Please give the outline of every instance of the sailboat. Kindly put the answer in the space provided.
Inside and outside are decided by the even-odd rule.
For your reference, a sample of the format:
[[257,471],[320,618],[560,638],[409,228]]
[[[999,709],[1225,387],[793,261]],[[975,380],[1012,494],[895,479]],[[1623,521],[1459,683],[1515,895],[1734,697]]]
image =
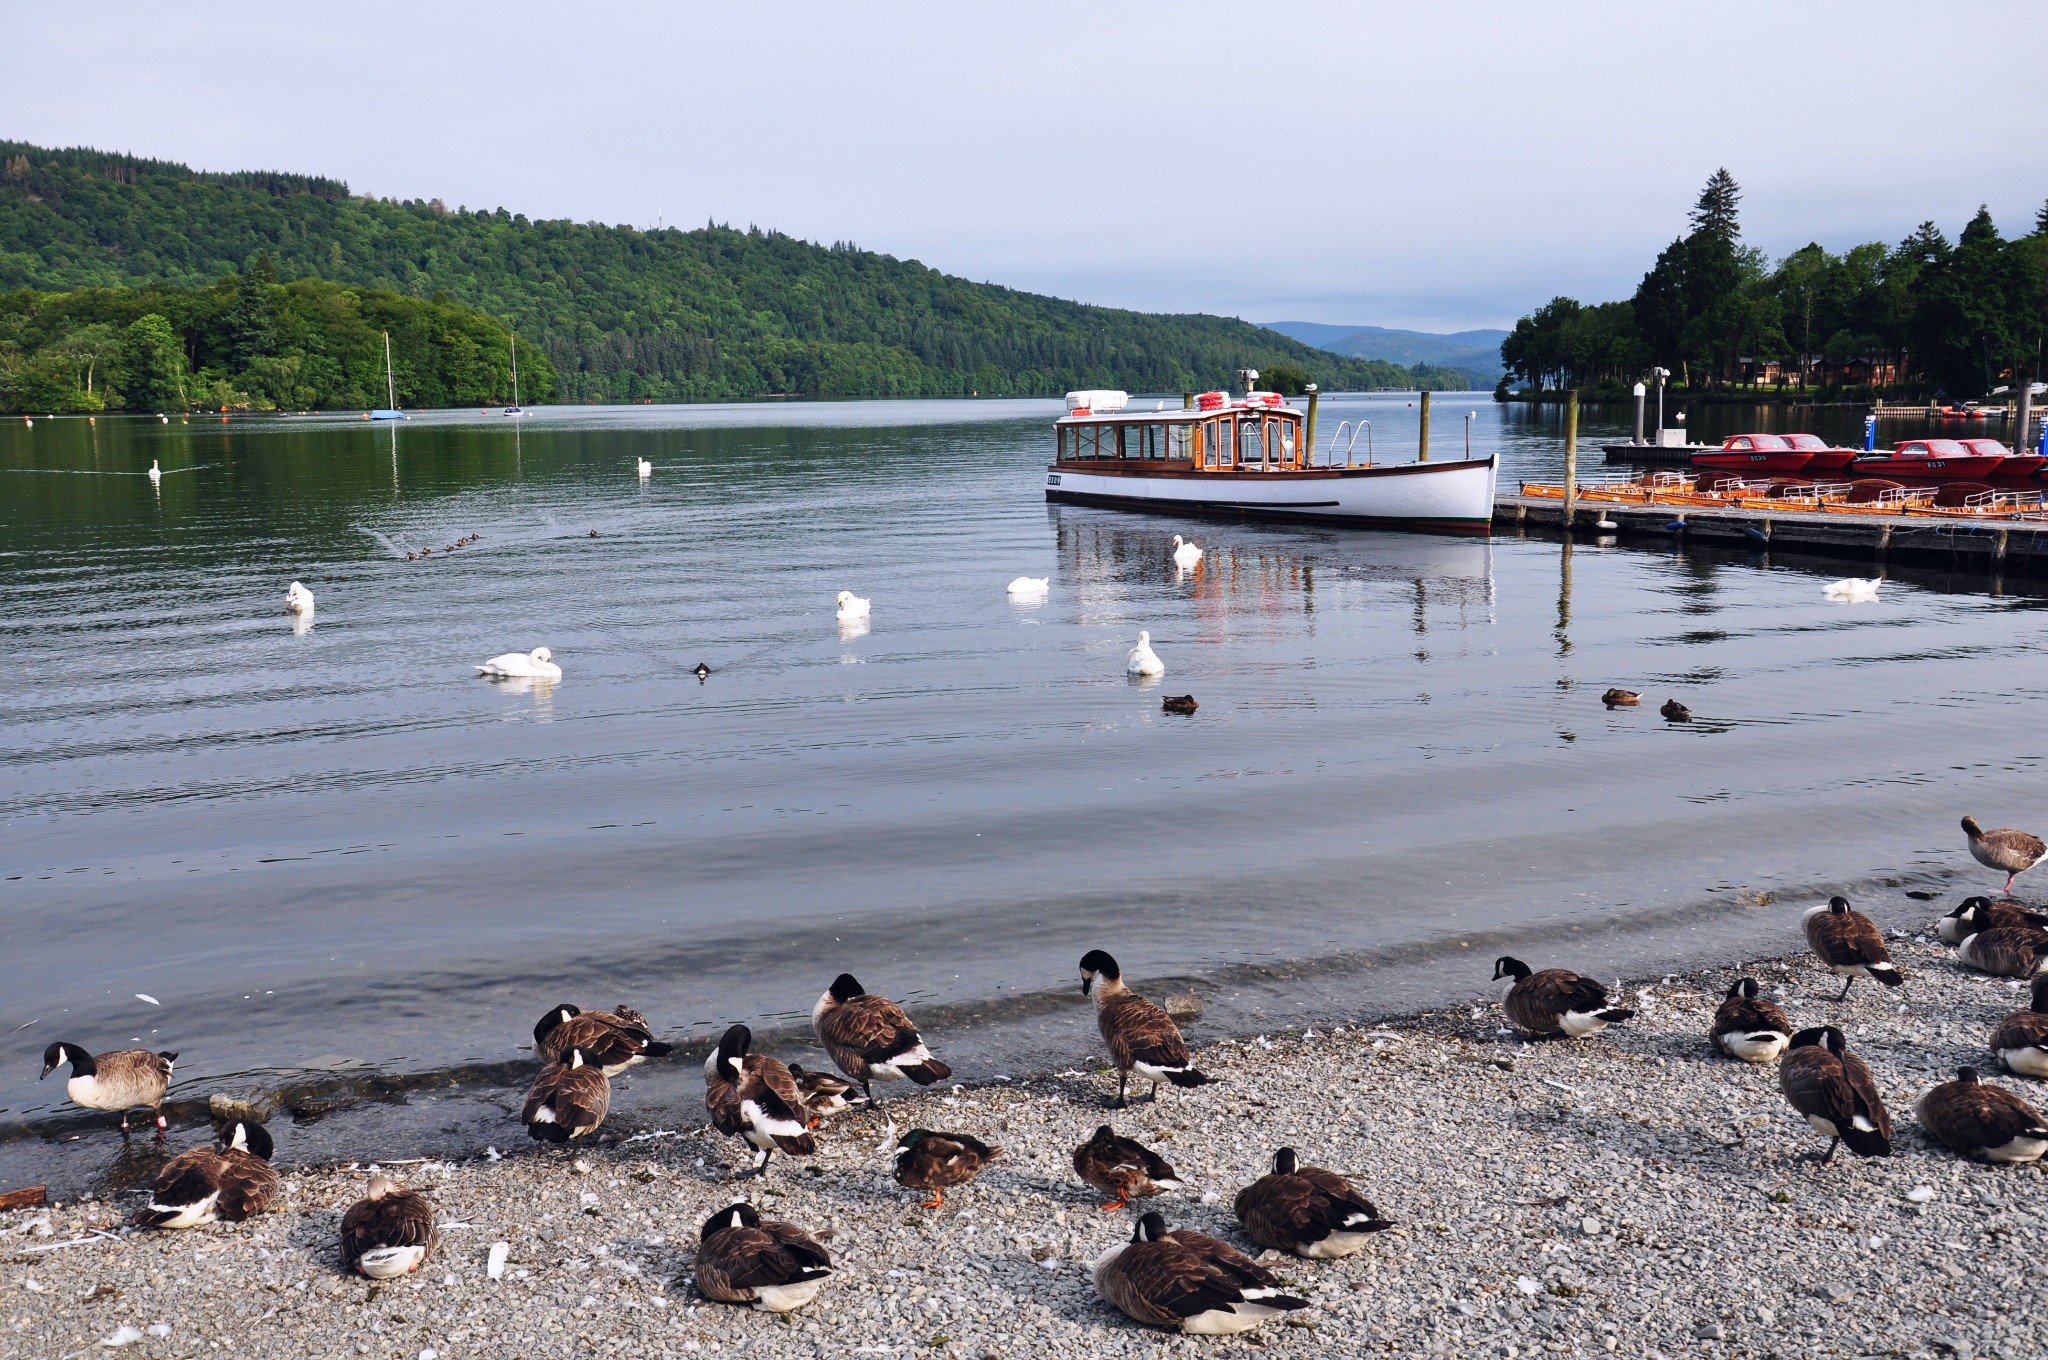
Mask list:
[[516,357],[516,337],[508,331],[508,349],[511,361],[511,375],[514,399],[512,404],[504,410],[503,414],[512,417],[523,416],[524,412],[519,402],[517,364]]
[[390,403],[389,407],[373,409],[368,415],[371,420],[400,420],[407,419],[403,412],[396,408],[395,395],[395,381],[393,373],[389,334],[386,330],[383,334],[386,353],[387,375],[387,399]]

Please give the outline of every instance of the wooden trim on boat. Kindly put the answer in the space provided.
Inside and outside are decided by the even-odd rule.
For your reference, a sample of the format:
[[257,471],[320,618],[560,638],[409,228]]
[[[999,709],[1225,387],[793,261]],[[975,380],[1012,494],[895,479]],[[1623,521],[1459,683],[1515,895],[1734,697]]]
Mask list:
[[1112,509],[1145,511],[1167,515],[1194,515],[1218,518],[1295,522],[1339,527],[1399,529],[1464,536],[1489,536],[1492,522],[1491,513],[1478,519],[1448,518],[1404,518],[1329,514],[1324,508],[1338,502],[1306,502],[1291,506],[1203,500],[1167,500],[1138,496],[1124,496],[1047,487],[1045,497],[1048,502]]
[[1380,466],[1290,468],[1284,471],[1268,472],[1250,469],[1205,469],[1182,463],[1135,462],[1131,460],[1100,460],[1057,462],[1047,465],[1048,473],[1072,473],[1152,479],[1181,479],[1228,483],[1239,482],[1262,484],[1368,477],[1385,477],[1435,473],[1491,465],[1492,457],[1444,462],[1391,464]]

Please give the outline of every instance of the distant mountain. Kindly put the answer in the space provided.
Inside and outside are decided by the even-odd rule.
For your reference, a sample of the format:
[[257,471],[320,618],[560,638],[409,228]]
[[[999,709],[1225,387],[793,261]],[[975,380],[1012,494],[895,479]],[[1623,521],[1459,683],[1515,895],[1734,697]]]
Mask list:
[[1378,327],[1282,321],[1262,324],[1267,328],[1310,346],[1348,357],[1380,360],[1405,365],[1425,364],[1457,369],[1472,376],[1476,386],[1491,388],[1504,370],[1499,347],[1509,334],[1507,330],[1481,329],[1442,334]]

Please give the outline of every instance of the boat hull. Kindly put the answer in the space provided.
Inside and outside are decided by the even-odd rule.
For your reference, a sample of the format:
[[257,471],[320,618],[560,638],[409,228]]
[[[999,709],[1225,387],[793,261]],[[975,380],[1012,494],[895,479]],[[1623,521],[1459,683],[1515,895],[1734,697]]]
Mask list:
[[1497,466],[1493,458],[1361,468],[1321,468],[1282,473],[1178,471],[1096,472],[1065,464],[1048,467],[1045,495],[1048,501],[1110,508],[1266,520],[1283,520],[1475,535],[1490,533]]
[[1880,455],[1856,459],[1849,470],[1860,475],[1954,480],[1959,479],[1977,479],[1992,474],[2003,460],[1997,456],[1979,455],[1944,457],[1917,457],[1899,458]]
[[1691,461],[1694,466],[1715,471],[1750,474],[1787,475],[1800,473],[1809,467],[1816,455],[1809,451],[1775,450],[1771,451],[1731,451],[1694,454]]

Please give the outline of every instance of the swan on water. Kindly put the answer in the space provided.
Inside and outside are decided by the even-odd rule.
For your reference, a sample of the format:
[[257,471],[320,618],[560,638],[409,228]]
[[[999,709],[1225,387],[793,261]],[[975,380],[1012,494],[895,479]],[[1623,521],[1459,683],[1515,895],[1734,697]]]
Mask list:
[[1037,597],[1046,595],[1049,591],[1050,578],[1033,578],[1021,576],[1008,583],[1007,592],[1012,597]]
[[841,621],[849,621],[867,619],[870,615],[870,600],[856,596],[850,591],[842,590],[836,596],[837,612],[836,617]]
[[1190,542],[1185,542],[1181,536],[1177,534],[1172,539],[1173,549],[1172,556],[1176,565],[1184,569],[1192,568],[1199,563],[1203,555],[1203,549]]
[[1871,602],[1877,600],[1882,578],[1846,578],[1826,583],[1824,587],[1824,597],[1829,600],[1848,602]]
[[538,647],[527,653],[506,653],[493,658],[475,667],[482,676],[558,680],[562,677],[562,669],[551,661],[551,651],[546,647]]
[[637,469],[638,475],[642,480],[650,477],[654,467],[649,460],[642,458],[637,460]]
[[1140,631],[1136,645],[1129,653],[1127,659],[1127,673],[1134,676],[1159,677],[1165,673],[1165,665],[1151,648],[1148,631]]
[[157,460],[153,460],[148,475],[153,483],[160,483],[162,474],[159,464]]
[[292,613],[301,614],[311,613],[314,608],[314,594],[296,579],[291,584],[285,596],[285,608]]

